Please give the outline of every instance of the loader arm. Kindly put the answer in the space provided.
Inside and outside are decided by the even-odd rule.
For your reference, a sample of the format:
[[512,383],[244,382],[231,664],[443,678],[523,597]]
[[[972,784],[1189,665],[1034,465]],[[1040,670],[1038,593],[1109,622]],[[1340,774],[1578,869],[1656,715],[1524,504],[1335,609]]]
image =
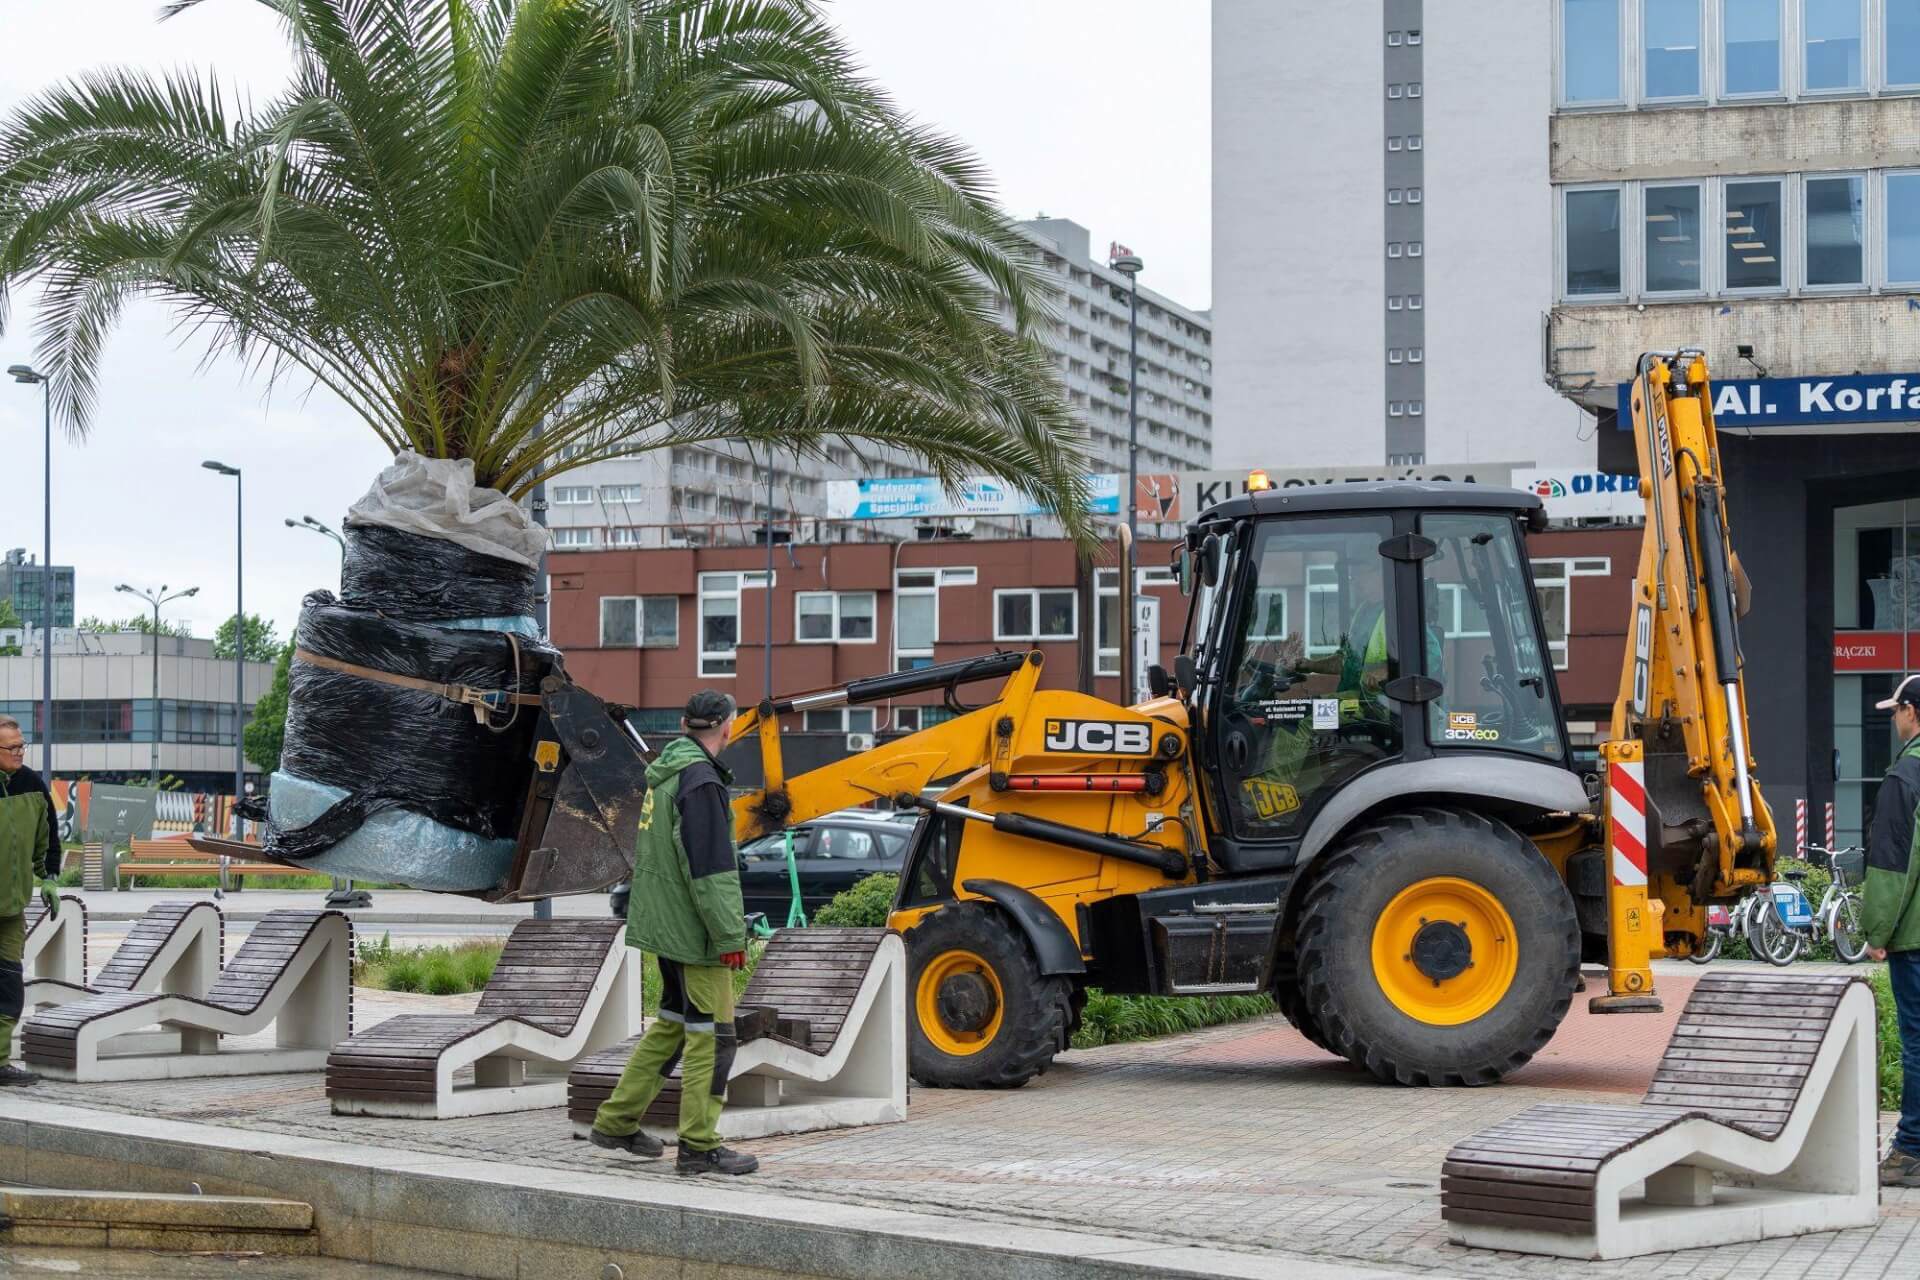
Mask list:
[[[842,809],[904,794],[917,796],[930,782],[995,764],[1004,773],[1014,735],[998,732],[1002,720],[1020,721],[1033,698],[1042,668],[1039,654],[1006,653],[855,682],[840,688],[764,702],[737,719],[730,745],[757,738],[763,770],[763,788],[734,800],[734,834],[737,843]],[[953,689],[999,675],[1007,676],[995,700],[942,723],[788,779],[781,752],[779,716],[818,707],[868,704],[914,692],[945,688],[954,706]]]
[[1607,774],[1603,820],[1609,863],[1609,994],[1594,1003],[1643,1001],[1652,992],[1651,958],[1688,952],[1706,930],[1705,906],[1771,880],[1776,841],[1773,819],[1755,776],[1738,633],[1744,582],[1731,542],[1706,360],[1701,351],[1642,355],[1630,395],[1646,527],[1634,582],[1630,639],[1608,739],[1601,751]]

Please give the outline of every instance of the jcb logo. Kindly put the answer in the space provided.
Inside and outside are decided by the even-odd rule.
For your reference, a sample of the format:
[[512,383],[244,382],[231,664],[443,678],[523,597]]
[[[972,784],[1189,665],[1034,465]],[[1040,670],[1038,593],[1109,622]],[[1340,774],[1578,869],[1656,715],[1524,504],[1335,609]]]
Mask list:
[[650,788],[645,795],[638,825],[641,830],[650,829],[655,811],[655,792]]
[[1631,701],[1632,710],[1637,715],[1644,716],[1648,709],[1650,689],[1650,662],[1653,622],[1652,605],[1641,603],[1636,606],[1633,678]]
[[1046,723],[1044,745],[1047,750],[1056,752],[1145,756],[1152,754],[1152,730],[1149,724],[1092,720],[1049,719]]

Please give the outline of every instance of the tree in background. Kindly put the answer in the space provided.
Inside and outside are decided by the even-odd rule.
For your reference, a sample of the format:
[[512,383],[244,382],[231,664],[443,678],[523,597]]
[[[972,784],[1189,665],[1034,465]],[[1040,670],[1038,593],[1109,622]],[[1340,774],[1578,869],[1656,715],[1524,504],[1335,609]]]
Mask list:
[[247,759],[269,775],[278,770],[285,734],[285,724],[289,700],[290,667],[294,646],[290,641],[281,648],[273,679],[268,690],[256,703],[252,716],[243,730],[243,749]]
[[[54,410],[79,434],[90,426],[107,335],[130,302],[157,299],[218,352],[329,388],[391,449],[472,461],[478,482],[523,500],[539,482],[594,461],[731,438],[770,451],[827,459],[836,440],[869,457],[875,444],[908,451],[951,488],[982,472],[1057,510],[1074,534],[1089,539],[1087,439],[1036,331],[1048,318],[1031,246],[992,203],[989,174],[965,148],[910,121],[860,70],[814,0],[262,0],[280,15],[294,65],[288,88],[258,104],[198,73],[103,69],[29,97],[0,124],[0,297],[26,283],[45,289],[36,364],[49,373]],[[168,17],[201,3],[170,0]]]
[[[13,604],[11,597],[0,597],[0,629],[14,629],[21,628],[25,625],[20,618]],[[22,651],[21,646],[17,643],[0,644],[0,657],[20,656]]]
[[[154,619],[149,615],[138,615],[122,620],[107,620],[91,615],[80,620],[77,625],[78,630],[100,633],[131,632],[145,635],[154,633]],[[192,638],[191,626],[184,622],[176,622],[163,619],[160,624],[159,635],[173,637]]]
[[[281,645],[275,624],[255,614],[249,614],[246,619],[244,659],[251,662],[274,662],[280,657]],[[235,622],[232,617],[220,623],[214,638],[214,657],[230,659],[235,655]]]

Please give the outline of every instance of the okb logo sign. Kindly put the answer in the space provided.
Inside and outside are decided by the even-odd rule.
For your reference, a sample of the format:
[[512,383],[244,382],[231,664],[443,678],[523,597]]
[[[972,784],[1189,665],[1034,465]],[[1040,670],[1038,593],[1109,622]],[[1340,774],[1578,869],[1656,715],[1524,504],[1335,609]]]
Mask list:
[[1152,750],[1152,726],[1143,723],[1088,720],[1049,719],[1046,723],[1044,745],[1047,750],[1068,753],[1150,756]]

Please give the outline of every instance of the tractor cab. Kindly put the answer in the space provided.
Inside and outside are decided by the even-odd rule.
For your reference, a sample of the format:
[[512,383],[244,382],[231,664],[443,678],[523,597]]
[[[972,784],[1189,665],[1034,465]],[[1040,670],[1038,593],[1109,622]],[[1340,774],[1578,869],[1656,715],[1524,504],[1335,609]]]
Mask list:
[[1195,712],[1195,743],[1217,839],[1214,858],[1236,873],[1285,866],[1314,852],[1316,831],[1338,830],[1360,811],[1341,800],[1358,781],[1373,778],[1362,799],[1374,795],[1398,766],[1421,766],[1390,785],[1390,793],[1452,789],[1442,779],[1469,770],[1496,774],[1512,763],[1564,770],[1572,768],[1540,610],[1532,587],[1523,538],[1545,521],[1538,497],[1492,486],[1424,482],[1257,490],[1209,509],[1189,531],[1181,556],[1184,583],[1201,592],[1182,672]]

